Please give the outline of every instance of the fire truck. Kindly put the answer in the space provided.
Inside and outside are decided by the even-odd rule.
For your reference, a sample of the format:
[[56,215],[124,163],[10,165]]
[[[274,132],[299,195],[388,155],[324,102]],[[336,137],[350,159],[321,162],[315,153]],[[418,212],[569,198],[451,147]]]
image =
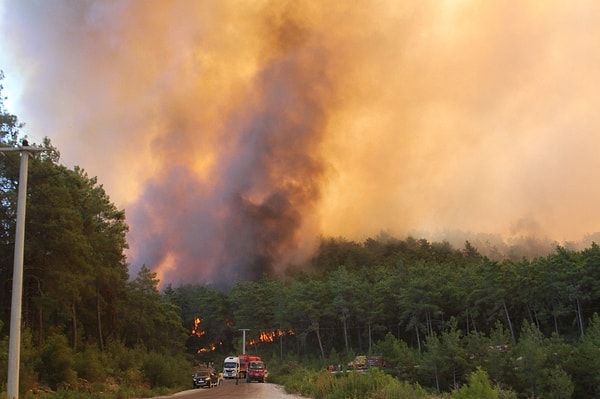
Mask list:
[[268,375],[268,372],[265,363],[262,361],[250,361],[247,366],[246,382],[249,383],[253,381],[256,381],[260,383],[264,383]]
[[239,378],[243,379],[246,378],[247,374],[248,367],[248,363],[252,361],[262,361],[261,357],[254,355],[241,354],[238,356],[239,362]]

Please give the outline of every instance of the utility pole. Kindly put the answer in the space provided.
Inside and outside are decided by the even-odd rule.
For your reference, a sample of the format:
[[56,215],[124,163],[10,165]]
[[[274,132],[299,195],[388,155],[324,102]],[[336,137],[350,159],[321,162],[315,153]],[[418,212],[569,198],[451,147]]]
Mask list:
[[20,348],[21,338],[22,294],[24,247],[25,217],[27,186],[28,163],[29,155],[35,152],[47,151],[46,149],[29,146],[27,142],[23,139],[23,145],[15,147],[0,147],[0,152],[20,152],[21,157],[18,188],[18,192],[16,226],[14,256],[12,294],[9,345],[8,368],[7,393],[8,399],[18,399],[19,387]]
[[243,343],[242,354],[246,354],[246,332],[251,330],[249,329],[238,329],[243,332]]

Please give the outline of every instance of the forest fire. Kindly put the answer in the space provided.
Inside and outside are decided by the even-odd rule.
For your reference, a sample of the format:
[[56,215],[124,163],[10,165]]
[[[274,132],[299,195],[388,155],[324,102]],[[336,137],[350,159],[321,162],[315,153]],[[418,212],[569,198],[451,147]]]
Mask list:
[[216,350],[216,345],[214,344],[212,344],[208,347],[202,347],[197,350],[198,355],[199,354],[204,353],[211,352]]
[[[261,331],[258,337],[247,341],[247,345],[252,346],[256,345],[259,343],[265,343],[274,342],[276,338],[280,338],[286,336],[294,336],[295,334],[293,329],[284,330],[276,329],[277,330],[265,331]],[[202,329],[202,318],[196,317],[193,322],[193,326],[191,330],[191,336],[200,338],[206,335],[206,330]],[[215,351],[218,346],[222,345],[222,341],[217,344],[213,343],[198,348],[197,353],[205,353]]]
[[194,319],[193,326],[191,331],[191,335],[198,337],[201,337],[206,334],[206,331],[200,328],[201,322],[202,324],[202,320],[199,316]]
[[[206,335],[206,330],[201,328],[202,322],[202,318],[196,317],[193,322],[193,326],[191,332],[191,336],[199,338]],[[215,351],[217,348],[217,344],[211,343],[206,346],[202,346],[195,351],[199,354],[204,353]],[[218,345],[223,345],[220,341]]]
[[285,331],[278,329],[271,331],[262,331],[257,339],[253,339],[247,342],[249,346],[255,345],[259,343],[263,343],[274,342],[275,338],[278,338],[286,336],[294,336],[295,334],[294,330],[290,329]]

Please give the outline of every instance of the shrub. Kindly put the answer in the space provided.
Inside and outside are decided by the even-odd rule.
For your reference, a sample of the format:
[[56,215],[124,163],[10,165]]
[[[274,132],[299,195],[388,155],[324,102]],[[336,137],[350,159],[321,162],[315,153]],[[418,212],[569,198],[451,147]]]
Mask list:
[[413,385],[405,381],[401,381],[394,379],[390,379],[389,383],[380,387],[368,397],[371,399],[427,399],[431,397],[426,391],[417,384]]
[[74,364],[78,377],[91,381],[100,381],[105,379],[107,373],[101,359],[101,355],[96,346],[91,345],[87,345],[84,349],[76,354],[74,360]]
[[189,385],[189,381],[191,374],[191,365],[182,362],[178,359],[167,355],[150,352],[142,365],[142,372],[152,389],[159,387],[170,387],[185,386]]
[[471,373],[468,384],[465,385],[459,389],[452,392],[452,399],[499,399],[499,394],[497,389],[493,388],[486,372],[479,367],[475,372]]
[[546,384],[544,397],[552,399],[569,399],[572,397],[574,390],[574,386],[571,377],[559,366],[557,366],[548,372],[548,376],[546,380]]
[[287,374],[279,376],[279,383],[284,384],[286,391],[317,399],[428,399],[430,395],[418,385],[412,385],[407,382],[401,382],[397,379],[379,370],[374,369],[366,373],[351,372],[333,374],[325,370],[312,371],[298,367],[293,367],[293,371],[289,369]]
[[77,375],[74,368],[73,354],[67,339],[64,335],[56,334],[49,337],[40,354],[41,366],[38,371],[41,379],[47,383],[49,387],[55,390],[59,388],[71,387],[76,385],[77,380]]

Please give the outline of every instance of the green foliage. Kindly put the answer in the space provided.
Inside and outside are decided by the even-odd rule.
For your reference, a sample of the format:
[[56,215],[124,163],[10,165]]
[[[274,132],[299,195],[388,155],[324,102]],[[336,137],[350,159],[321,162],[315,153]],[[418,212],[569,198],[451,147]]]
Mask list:
[[432,398],[422,387],[417,384],[412,384],[406,381],[400,381],[396,379],[388,379],[387,381],[383,381],[381,385],[376,390],[370,394],[369,399],[421,399]]
[[143,377],[141,373],[141,366],[148,350],[142,346],[136,346],[132,348],[125,346],[122,342],[110,340],[106,345],[105,350],[105,355],[106,361],[104,365],[110,376],[117,377],[124,383],[131,386],[138,386],[143,385]]
[[128,323],[123,327],[126,334],[126,343],[131,346],[140,345],[152,350],[159,352],[183,354],[185,342],[189,334],[183,326],[178,306],[168,301],[158,290],[158,280],[155,272],[151,272],[144,264],[135,279],[127,285],[129,296],[129,301],[132,311],[126,315]]
[[574,388],[571,378],[559,365],[548,371],[545,381],[545,391],[543,395],[544,398],[555,399],[569,399],[573,396]]
[[417,399],[430,397],[425,390],[418,385],[400,381],[378,370],[373,370],[368,373],[351,372],[336,374],[332,374],[324,370],[316,371],[311,371],[302,368],[294,367],[286,373],[280,375],[279,383],[283,383],[287,391],[316,399],[393,399],[412,398]]
[[600,316],[594,314],[586,332],[583,338],[579,344],[575,346],[573,355],[566,362],[565,369],[572,376],[574,387],[574,392],[573,397],[580,398],[591,398],[600,397]]
[[107,371],[104,366],[104,354],[99,351],[97,347],[89,344],[87,344],[83,350],[74,355],[74,367],[77,373],[78,377],[90,381],[105,381],[107,376]]
[[59,388],[68,388],[76,385],[77,379],[77,375],[74,369],[73,351],[69,346],[67,338],[63,335],[55,334],[48,338],[48,340],[41,350],[40,357],[41,363],[38,372],[42,381],[43,381],[51,388],[55,390]]
[[452,392],[452,399],[499,399],[499,393],[497,389],[492,386],[487,373],[483,370],[479,368],[469,376],[469,383]]
[[402,380],[417,381],[417,371],[418,367],[421,363],[421,357],[415,349],[410,347],[402,340],[396,338],[393,334],[388,333],[383,340],[376,343],[375,348],[376,353],[380,353],[385,354],[385,359],[387,363],[387,372],[391,375],[399,378]]
[[182,367],[178,359],[162,354],[154,352],[149,352],[142,365],[142,371],[151,388],[163,387],[184,386],[184,384],[189,383],[189,367]]
[[516,368],[515,360],[518,356],[515,353],[514,345],[511,344],[512,338],[509,330],[498,320],[495,326],[490,333],[487,347],[481,349],[484,351],[478,355],[482,357],[479,365],[485,365],[485,368],[491,378],[496,381],[502,381],[506,383],[514,380],[514,372]]
[[[21,334],[20,361],[19,382],[20,380],[20,392],[25,392],[31,387],[37,385],[38,375],[35,369],[39,362],[39,348],[33,346],[31,332],[28,328],[24,328]],[[0,340],[0,375],[7,376],[8,372],[8,363],[9,337],[8,336],[2,336]],[[5,388],[6,379],[2,382],[0,382],[0,387]]]
[[519,392],[525,392],[530,396],[534,396],[538,395],[542,392],[546,375],[544,368],[547,356],[548,355],[544,347],[544,338],[538,328],[525,320],[516,351],[517,358],[515,364],[518,370],[516,374],[517,378],[516,387]]
[[37,385],[39,375],[36,370],[40,364],[40,348],[34,343],[31,329],[27,328],[23,328],[21,335],[20,360],[19,383],[20,381],[20,392],[26,392],[29,388]]

